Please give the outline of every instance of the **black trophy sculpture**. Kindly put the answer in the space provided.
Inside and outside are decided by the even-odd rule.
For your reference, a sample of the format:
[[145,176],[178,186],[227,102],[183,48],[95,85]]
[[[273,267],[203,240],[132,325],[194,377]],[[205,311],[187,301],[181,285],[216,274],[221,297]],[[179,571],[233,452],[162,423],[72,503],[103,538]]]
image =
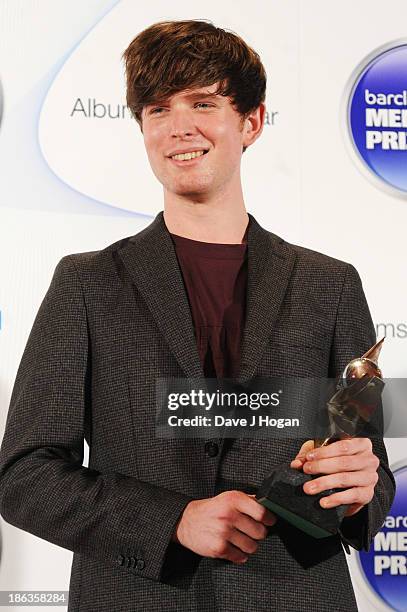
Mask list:
[[[341,439],[358,436],[362,432],[379,403],[384,384],[378,364],[378,358],[384,339],[383,337],[361,357],[352,360],[346,367],[336,385],[336,392],[327,403],[329,422],[329,437],[314,440],[315,447],[320,447]],[[348,506],[343,505],[329,509],[322,508],[319,503],[320,499],[333,493],[339,489],[330,489],[310,496],[303,491],[303,485],[308,481],[318,477],[318,475],[310,475],[284,464],[276,467],[264,480],[256,495],[257,501],[293,525],[315,538],[327,537],[336,534]]]

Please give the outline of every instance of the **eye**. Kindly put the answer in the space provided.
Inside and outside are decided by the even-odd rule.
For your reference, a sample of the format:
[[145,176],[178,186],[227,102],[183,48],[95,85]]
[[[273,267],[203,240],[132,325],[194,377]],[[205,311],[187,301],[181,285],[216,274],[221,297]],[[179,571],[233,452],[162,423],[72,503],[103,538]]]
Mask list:
[[196,104],[198,105],[202,105],[206,106],[205,105],[209,107],[213,106],[212,105],[208,103],[202,102]]
[[157,108],[153,108],[150,112],[150,114],[158,113],[156,112],[164,109],[162,108],[164,107],[155,107]]

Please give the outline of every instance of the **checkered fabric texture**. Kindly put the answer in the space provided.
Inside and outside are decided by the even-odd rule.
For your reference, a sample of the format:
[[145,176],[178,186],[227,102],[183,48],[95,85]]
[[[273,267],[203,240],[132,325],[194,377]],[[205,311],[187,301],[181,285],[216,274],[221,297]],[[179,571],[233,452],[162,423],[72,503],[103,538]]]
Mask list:
[[[355,516],[345,519],[341,535],[315,541],[279,520],[244,566],[221,560],[203,558],[170,541],[177,521],[188,502],[234,488],[248,491],[259,484],[271,468],[294,457],[303,441],[253,439],[217,440],[220,452],[213,457],[205,453],[205,439],[165,440],[154,437],[156,377],[203,378],[188,301],[173,245],[161,211],[146,229],[98,251],[67,255],[59,261],[30,333],[15,380],[0,456],[0,513],[8,523],[73,552],[68,611],[72,612],[195,611],[244,612],[352,611],[357,609],[343,546],[367,547],[381,526],[393,499],[395,486],[382,440],[374,440],[374,451],[381,461],[375,495],[371,503]],[[264,228],[249,214],[247,314],[239,379],[242,383],[256,376],[337,377],[349,360],[362,354],[375,342],[374,329],[358,273],[352,265],[288,243]],[[89,467],[82,466],[84,437],[90,446]]]

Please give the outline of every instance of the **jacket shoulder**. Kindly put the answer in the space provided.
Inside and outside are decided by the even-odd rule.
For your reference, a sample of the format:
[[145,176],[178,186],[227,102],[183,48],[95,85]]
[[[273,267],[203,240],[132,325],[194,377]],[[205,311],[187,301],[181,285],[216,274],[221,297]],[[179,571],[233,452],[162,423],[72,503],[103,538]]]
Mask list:
[[352,264],[329,255],[306,247],[289,242],[273,234],[271,234],[274,240],[278,239],[283,246],[288,250],[294,253],[296,257],[297,266],[302,267],[307,267],[330,270],[344,271],[350,268],[354,268]]
[[128,236],[117,241],[99,250],[70,253],[62,257],[58,264],[59,266],[65,262],[73,264],[78,270],[85,271],[96,271],[104,268],[112,259],[115,253],[125,246],[133,236]]

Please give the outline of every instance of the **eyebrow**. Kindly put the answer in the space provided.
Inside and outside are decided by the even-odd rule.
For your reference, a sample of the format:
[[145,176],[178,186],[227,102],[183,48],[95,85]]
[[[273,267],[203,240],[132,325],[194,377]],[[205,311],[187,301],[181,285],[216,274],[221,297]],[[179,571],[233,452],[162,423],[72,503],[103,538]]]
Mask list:
[[[188,94],[185,94],[185,98],[189,100],[194,100],[202,98],[211,98],[220,97],[220,95],[215,92],[192,92]],[[168,98],[164,98],[151,103],[145,106],[155,106],[159,104],[162,104],[168,101]]]
[[215,92],[192,92],[189,94],[185,94],[185,97],[189,99],[196,99],[202,97],[218,97],[216,96],[220,95]]

